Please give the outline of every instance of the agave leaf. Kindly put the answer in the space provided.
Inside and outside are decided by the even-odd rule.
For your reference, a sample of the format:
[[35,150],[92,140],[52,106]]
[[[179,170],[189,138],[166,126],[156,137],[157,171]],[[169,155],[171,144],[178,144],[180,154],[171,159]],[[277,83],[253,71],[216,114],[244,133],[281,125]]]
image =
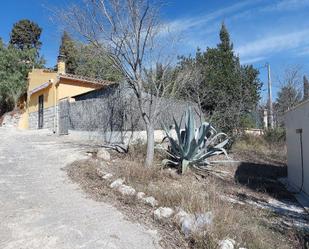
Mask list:
[[202,124],[199,129],[199,131],[197,141],[198,141],[197,144],[199,148],[202,144],[204,142],[207,131],[207,127],[203,124]]
[[192,161],[192,163],[199,163],[204,161],[205,159],[214,155],[218,155],[224,153],[219,149],[212,149],[202,156]]
[[219,133],[217,134],[213,137],[207,142],[207,146],[208,146],[214,143],[220,136],[224,136],[227,137],[227,134],[223,133]]
[[190,162],[186,160],[182,160],[181,168],[181,172],[184,173],[186,172],[189,166]]
[[229,159],[230,159],[227,152],[224,148],[214,148],[217,150],[223,152],[219,154],[223,154],[222,153]]
[[224,140],[224,141],[220,143],[213,147],[216,148],[224,148],[224,146],[228,144],[229,140],[230,139],[228,139]]
[[183,147],[181,141],[181,140],[180,125],[179,127],[174,117],[173,118],[175,126],[175,129],[179,143],[179,147],[181,148],[181,151],[183,151]]
[[163,123],[163,128],[165,131],[166,135],[170,142],[172,149],[173,152],[175,152],[179,151],[181,153],[183,152],[182,149],[176,141],[170,136],[168,131],[167,130],[167,129]]
[[184,148],[184,154],[187,155],[191,149],[191,146],[193,146],[192,140],[196,139],[195,138],[195,120],[194,120],[191,108],[190,108],[187,113],[188,113],[188,121],[187,128],[188,126],[187,133],[186,142]]
[[[211,162],[207,159],[215,155],[224,154],[228,157],[226,150],[224,148],[229,141],[225,133],[217,133],[216,129],[206,122],[203,122],[196,130],[196,125],[194,117],[190,107],[181,118],[180,124],[179,125],[173,117],[173,119],[175,126],[175,130],[177,135],[177,139],[173,138],[169,133],[165,127],[166,137],[170,143],[169,149],[165,149],[165,153],[169,156],[169,159],[166,159],[165,162],[173,165],[177,165],[183,174],[190,167],[194,167],[198,168],[202,170],[204,165],[210,165]],[[184,125],[184,129],[181,129],[181,124],[184,117],[185,120]]]
[[188,159],[192,157],[199,148],[197,144],[195,139],[193,139],[190,144],[189,150],[187,154],[186,153],[184,158],[187,158]]
[[179,163],[176,161],[171,160],[167,159],[163,159],[165,160],[162,160],[162,163],[164,166],[171,165],[177,166]]
[[156,146],[156,149],[158,149],[162,151],[166,154],[172,158],[176,160],[180,160],[180,157],[175,154],[174,154],[168,150],[164,148],[161,146]]

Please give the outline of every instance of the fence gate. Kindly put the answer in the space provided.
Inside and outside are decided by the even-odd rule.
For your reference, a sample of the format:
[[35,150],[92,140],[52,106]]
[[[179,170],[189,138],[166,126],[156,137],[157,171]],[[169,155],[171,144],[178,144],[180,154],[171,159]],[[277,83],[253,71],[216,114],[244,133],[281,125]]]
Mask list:
[[67,100],[61,100],[59,104],[59,135],[68,135],[69,123],[69,101]]

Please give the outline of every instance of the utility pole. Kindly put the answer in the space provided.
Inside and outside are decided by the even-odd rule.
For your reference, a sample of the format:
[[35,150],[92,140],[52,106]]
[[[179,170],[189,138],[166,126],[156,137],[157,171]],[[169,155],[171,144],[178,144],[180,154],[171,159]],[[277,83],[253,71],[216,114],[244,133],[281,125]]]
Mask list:
[[268,112],[269,116],[269,120],[268,118],[269,124],[269,126],[272,130],[274,127],[273,112],[272,95],[272,88],[271,75],[270,64],[268,63],[265,65],[267,66],[268,74],[268,96],[269,114]]

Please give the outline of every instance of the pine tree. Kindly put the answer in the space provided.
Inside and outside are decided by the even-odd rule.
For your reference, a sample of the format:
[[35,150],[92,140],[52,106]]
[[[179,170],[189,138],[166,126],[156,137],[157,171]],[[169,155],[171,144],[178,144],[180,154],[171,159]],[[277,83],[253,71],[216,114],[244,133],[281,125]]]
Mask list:
[[94,45],[88,44],[75,44],[77,51],[75,55],[76,66],[75,73],[76,74],[89,77],[102,79],[114,81],[118,81],[123,78],[119,70],[114,67],[111,62],[109,58],[103,53],[99,53]]
[[297,90],[295,86],[291,84],[287,84],[280,89],[278,93],[278,96],[275,103],[275,111],[279,125],[282,126],[284,125],[284,113],[299,103],[300,103],[301,99],[301,92]]
[[38,51],[40,48],[42,44],[40,41],[40,37],[42,32],[42,28],[41,28],[35,23],[27,19],[23,19],[16,23],[14,25],[10,35],[10,44],[15,47],[22,50],[26,49],[30,49],[34,48]]
[[61,44],[59,50],[59,55],[61,55],[65,57],[66,68],[66,72],[70,74],[74,74],[76,73],[77,63],[76,58],[77,54],[77,50],[74,41],[66,31],[64,31],[61,40]]
[[203,79],[199,87],[200,91],[208,94],[203,94],[204,97],[201,104],[204,113],[211,118],[214,123],[225,132],[231,132],[236,129],[241,128],[242,120],[255,110],[260,97],[261,82],[258,77],[259,71],[250,66],[240,66],[239,57],[234,54],[233,47],[229,33],[223,22],[219,35],[220,41],[216,48],[209,48],[203,53],[198,50],[194,59],[182,57],[180,64],[183,68],[183,64],[191,64],[195,67],[201,67]]
[[230,36],[228,31],[224,23],[222,23],[221,29],[219,34],[221,43],[218,44],[218,49],[219,47],[222,51],[231,52],[232,52],[233,48],[233,44],[230,41]]

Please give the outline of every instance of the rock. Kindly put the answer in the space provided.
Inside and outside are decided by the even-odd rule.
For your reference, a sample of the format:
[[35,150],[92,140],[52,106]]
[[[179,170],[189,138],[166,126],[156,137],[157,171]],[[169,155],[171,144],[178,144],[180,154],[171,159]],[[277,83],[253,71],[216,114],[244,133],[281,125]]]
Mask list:
[[173,179],[178,179],[180,177],[178,173],[177,174],[177,170],[169,168],[167,171],[169,176]]
[[154,218],[157,220],[165,220],[170,218],[174,213],[173,209],[166,207],[160,207],[154,211]]
[[213,220],[213,217],[212,212],[208,212],[206,213],[194,215],[190,214],[185,215],[183,212],[183,216],[179,218],[179,223],[177,223],[181,226],[181,230],[184,234],[186,238],[187,237],[191,234],[194,233],[199,232],[207,225],[211,225]]
[[106,173],[106,172],[100,168],[97,168],[96,171],[97,175],[101,177],[102,177],[107,174]]
[[97,153],[97,157],[102,159],[106,161],[110,161],[111,159],[110,153],[104,148],[99,148],[101,149],[98,149]]
[[158,201],[153,197],[152,196],[144,198],[143,199],[144,203],[145,203],[151,206],[152,207],[154,207],[158,205]]
[[188,215],[184,217],[183,217],[181,226],[181,230],[183,234],[184,234],[186,238],[187,237],[195,231],[195,219],[194,215]]
[[120,179],[118,179],[114,181],[110,184],[110,188],[114,189],[119,187],[120,186],[124,183],[124,179],[118,178]]
[[195,226],[196,224],[196,229],[200,229],[206,226],[207,225],[211,225],[213,221],[213,216],[212,212],[208,211],[210,212],[203,213],[201,214],[197,214],[196,217]]
[[189,216],[189,214],[183,210],[181,209],[179,209],[179,210],[174,217],[174,221],[180,228],[182,225],[183,221],[185,217]]
[[114,176],[110,173],[108,173],[106,174],[102,177],[104,180],[107,180],[113,177]]
[[136,195],[138,200],[142,200],[145,196],[145,193],[143,192],[138,192],[137,195]]
[[129,196],[135,195],[136,192],[135,189],[130,186],[125,185],[121,185],[118,187],[118,191],[123,195],[131,195]]
[[234,246],[236,243],[234,240],[230,239],[226,239],[219,241],[218,246],[219,244],[219,249],[234,249]]

